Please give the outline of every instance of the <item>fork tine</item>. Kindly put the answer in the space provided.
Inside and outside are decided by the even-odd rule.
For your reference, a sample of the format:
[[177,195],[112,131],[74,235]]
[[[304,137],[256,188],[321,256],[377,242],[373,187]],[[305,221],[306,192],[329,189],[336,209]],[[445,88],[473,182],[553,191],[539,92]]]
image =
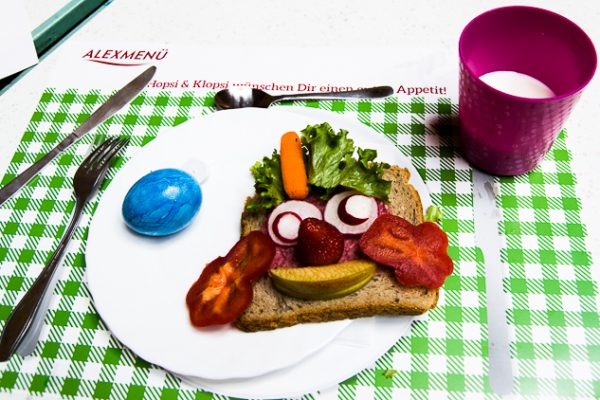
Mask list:
[[75,195],[78,201],[84,204],[87,200],[98,188],[102,182],[110,164],[110,160],[129,142],[130,139],[114,137],[107,140],[95,149],[84,161],[77,170],[73,179]]
[[106,141],[107,145],[99,152],[95,158],[92,163],[92,168],[95,168],[97,164],[103,160],[106,156],[107,153],[111,151],[111,150],[116,144],[120,139],[119,137],[112,137]]
[[93,167],[96,171],[100,170],[107,169],[108,165],[110,161],[123,147],[129,143],[129,138],[119,138],[111,143],[110,147],[105,151],[103,151],[101,156],[96,161]]
[[90,167],[93,166],[98,159],[112,144],[114,142],[119,139],[113,137],[107,140],[101,144],[88,155],[81,165],[85,165]]

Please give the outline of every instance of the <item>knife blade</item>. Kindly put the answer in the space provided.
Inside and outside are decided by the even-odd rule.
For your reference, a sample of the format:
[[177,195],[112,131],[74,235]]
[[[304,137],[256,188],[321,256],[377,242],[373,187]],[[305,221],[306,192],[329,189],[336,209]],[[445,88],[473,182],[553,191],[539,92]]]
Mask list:
[[59,154],[84,135],[107,119],[137,96],[150,81],[156,72],[156,66],[151,66],[110,97],[108,100],[97,109],[78,127],[49,152],[0,189],[0,206],[13,195]]
[[494,177],[474,169],[473,173],[474,193],[474,214],[476,243],[483,253],[486,276],[487,315],[488,325],[488,340],[489,382],[492,390],[501,396],[511,393],[513,385],[513,374],[510,353],[510,346],[509,331],[506,317],[507,303],[507,298],[503,288],[504,266],[501,260],[500,248],[502,240],[498,232],[498,224],[500,220],[500,213],[496,206],[496,194],[494,188]]

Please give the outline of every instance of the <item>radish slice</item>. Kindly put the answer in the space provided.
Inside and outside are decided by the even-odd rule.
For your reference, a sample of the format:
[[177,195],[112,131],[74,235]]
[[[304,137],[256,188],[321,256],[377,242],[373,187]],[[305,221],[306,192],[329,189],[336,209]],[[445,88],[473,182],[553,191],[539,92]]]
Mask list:
[[342,233],[348,235],[358,235],[364,233],[371,225],[378,216],[378,211],[377,204],[374,198],[362,195],[354,191],[346,191],[335,195],[327,203],[324,213],[324,219],[336,227]]
[[270,237],[277,245],[284,246],[292,246],[296,244],[298,235],[298,231],[301,221],[307,218],[316,218],[322,221],[323,217],[321,211],[315,205],[305,201],[291,200],[281,204],[274,209],[269,216],[267,229]]
[[274,234],[281,242],[288,243],[292,243],[297,239],[301,219],[299,215],[293,212],[288,211],[280,214],[276,217],[273,223],[272,229]]
[[371,206],[371,202],[369,197],[361,195],[351,195],[345,198],[338,204],[338,215],[341,221],[349,225],[358,225],[368,220]]

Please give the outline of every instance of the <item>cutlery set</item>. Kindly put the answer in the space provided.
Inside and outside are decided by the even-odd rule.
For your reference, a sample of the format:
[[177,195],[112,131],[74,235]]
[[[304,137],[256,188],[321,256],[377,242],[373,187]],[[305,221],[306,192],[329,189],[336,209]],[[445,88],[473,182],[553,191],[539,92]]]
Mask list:
[[[30,354],[35,347],[47,306],[47,299],[52,290],[54,274],[75,229],[85,205],[101,184],[112,159],[130,140],[122,138],[109,138],[92,151],[82,163],[74,175],[73,182],[76,204],[72,219],[55,251],[38,277],[11,313],[4,326],[0,340],[0,361],[8,361],[13,354],[18,353],[23,356]],[[74,131],[49,152],[6,185],[0,189],[0,206],[6,201],[55,158],[84,135],[107,119],[137,96],[153,77],[157,68],[152,66],[130,82],[112,96]]]
[[[128,144],[128,138],[109,138],[93,150],[80,165],[72,179],[76,204],[72,219],[56,249],[37,279],[13,310],[6,322],[0,340],[0,361],[7,361],[15,353],[25,356],[31,353],[38,339],[49,296],[52,291],[55,272],[85,206],[101,184],[112,159]],[[486,260],[489,336],[490,382],[493,389],[499,394],[505,394],[511,391],[513,377],[510,358],[505,295],[502,288],[502,271],[500,267],[499,239],[497,228],[499,217],[492,188],[493,178],[474,169],[474,207],[477,238]],[[138,95],[154,76],[157,67],[150,67],[113,95],[73,132],[49,152],[0,190],[0,205],[6,201],[58,155],[88,132],[100,124]],[[276,102],[287,100],[365,98],[383,98],[393,94],[393,89],[387,85],[358,90],[330,93],[308,93],[273,96],[257,89],[223,90],[215,94],[215,104],[218,111],[246,107],[257,107],[266,108]]]

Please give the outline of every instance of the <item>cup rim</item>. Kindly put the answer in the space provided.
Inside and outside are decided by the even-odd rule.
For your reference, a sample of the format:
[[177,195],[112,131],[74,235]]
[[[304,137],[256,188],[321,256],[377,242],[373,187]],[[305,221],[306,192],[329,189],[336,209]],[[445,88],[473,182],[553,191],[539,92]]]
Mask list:
[[[459,38],[459,58],[462,65],[472,76],[476,77],[477,82],[497,94],[512,100],[540,103],[555,101],[570,97],[579,93],[588,85],[593,78],[597,69],[598,57],[593,41],[581,27],[574,22],[562,15],[552,11],[542,8],[530,6],[515,5],[513,6],[505,6],[493,8],[482,13],[473,18],[469,22],[463,29]],[[497,89],[480,79],[468,65],[464,61],[464,44],[463,38],[467,30],[480,19],[490,14],[500,11],[508,10],[510,9],[525,9],[550,14],[564,21],[563,22],[572,26],[582,35],[583,40],[587,41],[592,51],[594,57],[591,72],[585,81],[574,89],[562,94],[544,98],[535,98],[523,97],[510,94]]]

